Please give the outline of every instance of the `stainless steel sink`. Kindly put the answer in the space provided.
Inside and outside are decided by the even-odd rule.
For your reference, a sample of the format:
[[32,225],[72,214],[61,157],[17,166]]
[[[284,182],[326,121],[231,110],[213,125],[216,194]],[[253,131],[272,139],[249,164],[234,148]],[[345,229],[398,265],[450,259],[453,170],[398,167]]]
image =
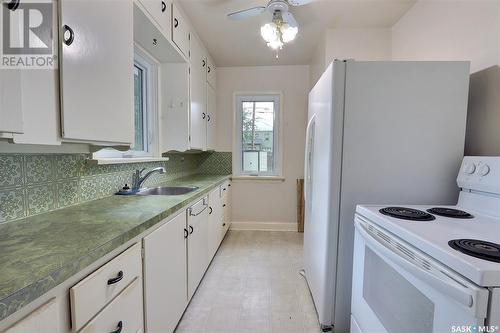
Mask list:
[[172,186],[170,187],[161,187],[149,188],[143,189],[136,193],[136,195],[181,195],[189,193],[198,189],[198,187],[178,187]]

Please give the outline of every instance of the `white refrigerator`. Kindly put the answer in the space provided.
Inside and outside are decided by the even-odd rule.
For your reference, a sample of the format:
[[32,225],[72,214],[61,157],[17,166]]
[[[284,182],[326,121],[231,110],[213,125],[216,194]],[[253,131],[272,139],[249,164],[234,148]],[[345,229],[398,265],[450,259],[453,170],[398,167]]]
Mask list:
[[323,331],[333,328],[336,333],[349,332],[354,227],[353,218],[356,204],[401,204],[411,202],[415,204],[456,204],[458,192],[454,176],[458,172],[464,151],[469,80],[469,62],[361,62],[349,61],[333,61],[309,94],[309,103],[305,159],[305,196],[304,271]]

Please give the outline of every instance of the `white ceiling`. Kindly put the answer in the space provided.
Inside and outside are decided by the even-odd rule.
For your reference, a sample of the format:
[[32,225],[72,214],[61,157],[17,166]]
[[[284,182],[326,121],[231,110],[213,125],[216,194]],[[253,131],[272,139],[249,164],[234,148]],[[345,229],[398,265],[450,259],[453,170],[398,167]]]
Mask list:
[[263,6],[267,5],[267,0],[178,0],[213,58],[217,66],[291,65],[308,64],[322,33],[328,28],[387,28],[395,24],[413,4],[417,0],[320,0],[301,7],[292,7],[291,11],[299,23],[299,33],[294,41],[283,48],[277,60],[273,51],[267,47],[260,35],[260,27],[263,22],[270,20],[270,14],[265,14],[242,21],[233,21],[226,18],[228,13],[256,6]]

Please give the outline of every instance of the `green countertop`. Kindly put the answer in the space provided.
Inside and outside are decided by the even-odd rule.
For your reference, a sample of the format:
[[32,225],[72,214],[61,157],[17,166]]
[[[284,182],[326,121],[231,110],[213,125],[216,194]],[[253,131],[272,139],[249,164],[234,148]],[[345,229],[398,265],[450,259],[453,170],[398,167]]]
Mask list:
[[193,201],[207,193],[217,185],[228,179],[229,175],[194,175],[175,180],[161,185],[190,186],[199,186],[198,190],[184,195],[172,196],[113,196],[50,212],[0,226],[0,321],[10,315],[83,269]]

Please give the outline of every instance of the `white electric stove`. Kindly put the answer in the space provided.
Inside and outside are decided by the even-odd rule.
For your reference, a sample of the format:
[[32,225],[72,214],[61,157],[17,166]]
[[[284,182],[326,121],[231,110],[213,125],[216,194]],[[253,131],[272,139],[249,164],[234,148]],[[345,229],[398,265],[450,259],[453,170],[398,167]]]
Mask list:
[[396,332],[500,332],[500,241],[500,157],[465,157],[457,179],[458,184],[461,189],[458,204],[454,206],[431,205],[427,206],[389,206],[359,205],[356,210],[354,225],[356,229],[354,251],[351,332],[375,333]]

